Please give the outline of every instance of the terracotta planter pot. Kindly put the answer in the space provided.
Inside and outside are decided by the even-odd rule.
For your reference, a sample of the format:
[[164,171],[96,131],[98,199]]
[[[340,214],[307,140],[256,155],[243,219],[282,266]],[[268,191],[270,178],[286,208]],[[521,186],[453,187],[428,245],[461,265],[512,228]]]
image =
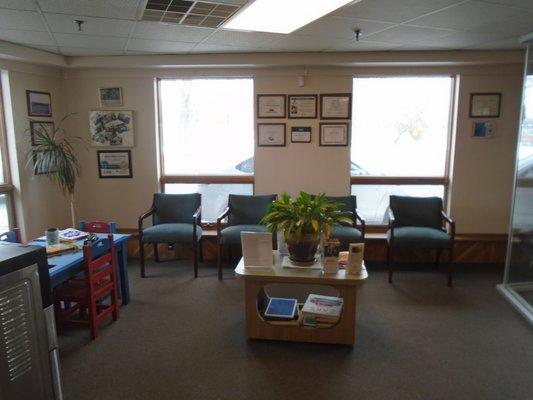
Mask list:
[[320,238],[316,235],[303,235],[299,240],[295,240],[291,238],[287,238],[286,241],[287,246],[290,256],[290,260],[295,263],[300,264],[306,264],[313,265],[318,246],[320,242]]

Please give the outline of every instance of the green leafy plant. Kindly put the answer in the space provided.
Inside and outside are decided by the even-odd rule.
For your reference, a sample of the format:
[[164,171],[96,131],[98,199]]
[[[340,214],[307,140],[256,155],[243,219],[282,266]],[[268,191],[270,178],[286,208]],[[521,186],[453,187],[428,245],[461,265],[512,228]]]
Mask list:
[[266,214],[260,223],[266,224],[268,228],[271,232],[282,231],[286,239],[299,240],[305,235],[312,235],[317,239],[322,232],[328,237],[331,232],[331,227],[335,225],[346,224],[353,225],[353,220],[350,213],[340,211],[342,203],[327,200],[324,193],[313,195],[304,192],[300,192],[299,196],[294,200],[286,193],[284,193],[270,204]]

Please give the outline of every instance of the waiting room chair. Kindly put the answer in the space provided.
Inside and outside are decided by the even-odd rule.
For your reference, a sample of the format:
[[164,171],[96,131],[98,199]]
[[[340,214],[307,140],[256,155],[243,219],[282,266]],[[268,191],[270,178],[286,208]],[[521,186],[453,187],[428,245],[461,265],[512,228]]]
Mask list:
[[[201,218],[201,194],[196,193],[192,194],[169,194],[158,193],[154,194],[152,206],[147,212],[140,216],[138,221],[139,237],[139,244],[141,264],[141,277],[145,278],[144,243],[152,243],[154,250],[154,257],[156,262],[160,262],[157,247],[158,243],[166,243],[171,244],[178,243],[191,244],[193,248],[194,268],[194,277],[198,277],[198,245],[202,237]],[[143,226],[143,220],[149,216],[152,216],[152,226],[145,228]]]
[[116,222],[89,221],[81,220],[79,224],[79,230],[90,233],[116,233]]
[[[455,222],[444,213],[442,199],[437,197],[412,197],[391,195],[389,210],[389,229],[387,233],[388,250],[387,259],[389,271],[389,282],[392,283],[394,256],[394,248],[405,247],[412,247],[436,249],[436,261],[437,267],[443,250],[448,250],[449,254],[448,273],[448,287],[452,286],[452,274],[453,252],[455,233]],[[448,232],[444,227],[444,222],[450,227]]]
[[[349,196],[326,196],[326,199],[330,201],[334,201],[342,204],[340,210],[351,214],[354,222],[351,226],[341,225],[333,226],[330,236],[339,240],[341,244],[341,250],[348,250],[349,244],[352,243],[364,243],[365,231],[365,220],[358,214],[356,196],[351,195]],[[357,221],[360,221],[360,227],[357,226]]]
[[[230,194],[228,198],[228,205],[221,215],[217,219],[217,259],[218,279],[222,280],[221,249],[221,245],[228,245],[231,259],[231,246],[237,244],[241,245],[241,232],[268,232],[267,226],[259,224],[267,210],[268,205],[276,199],[277,195],[236,195]],[[227,226],[222,230],[222,220],[227,217]],[[277,242],[274,234],[273,239],[273,243]]]
[[[83,248],[85,274],[83,278],[76,277],[53,289],[53,297],[58,335],[61,335],[66,327],[89,327],[91,339],[96,339],[99,331],[99,324],[106,318],[111,315],[115,322],[119,317],[119,311],[115,253],[113,235],[91,242],[87,241]],[[75,319],[71,317],[79,311],[79,318]]]
[[14,228],[11,230],[0,234],[0,241],[2,241],[14,243],[21,243],[21,235],[20,228]]

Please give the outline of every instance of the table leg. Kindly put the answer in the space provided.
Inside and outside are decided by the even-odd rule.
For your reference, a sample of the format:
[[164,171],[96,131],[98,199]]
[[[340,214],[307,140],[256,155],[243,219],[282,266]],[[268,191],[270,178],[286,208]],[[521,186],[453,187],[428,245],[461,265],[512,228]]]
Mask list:
[[124,243],[119,247],[118,254],[118,260],[120,283],[119,287],[120,291],[120,295],[122,300],[122,305],[126,305],[129,303],[130,299],[129,281],[128,274],[127,253],[126,244]]

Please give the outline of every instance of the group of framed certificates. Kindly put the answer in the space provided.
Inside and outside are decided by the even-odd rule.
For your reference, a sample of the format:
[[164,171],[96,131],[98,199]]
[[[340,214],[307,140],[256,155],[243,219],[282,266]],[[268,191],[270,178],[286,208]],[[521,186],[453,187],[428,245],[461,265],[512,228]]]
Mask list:
[[[257,119],[286,119],[316,119],[319,115],[318,94],[307,95],[262,94],[257,96]],[[343,94],[320,94],[320,120],[349,120],[351,116],[351,94],[341,93]],[[319,146],[348,146],[349,122],[320,122]],[[285,146],[286,128],[286,123],[257,123],[258,146]],[[293,126],[291,130],[291,143],[311,143],[311,127]]]

